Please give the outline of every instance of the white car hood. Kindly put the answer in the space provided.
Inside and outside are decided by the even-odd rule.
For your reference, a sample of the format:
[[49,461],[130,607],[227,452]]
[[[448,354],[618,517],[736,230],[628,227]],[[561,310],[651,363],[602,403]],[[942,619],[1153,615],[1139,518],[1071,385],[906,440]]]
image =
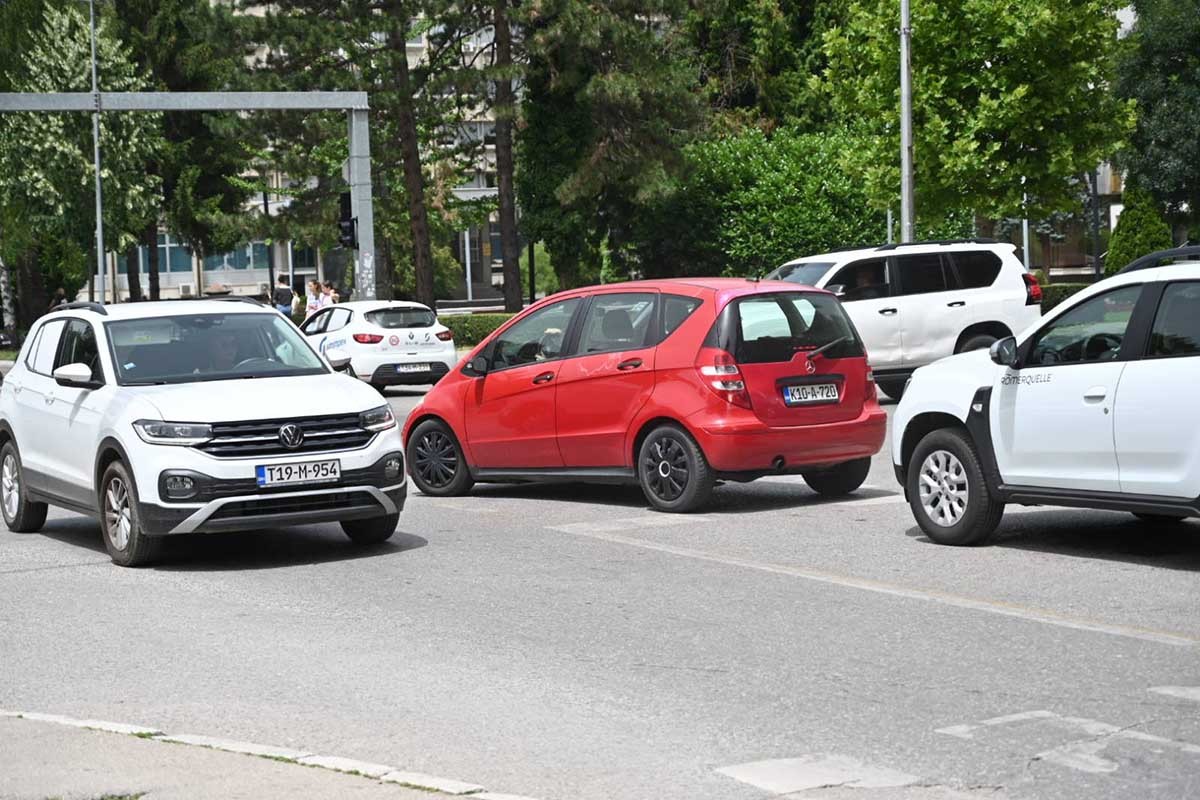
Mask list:
[[981,385],[990,383],[996,370],[996,365],[991,360],[989,349],[979,349],[942,358],[916,371],[924,375],[936,372],[949,371],[978,376],[982,379]]
[[301,417],[356,413],[383,405],[385,401],[376,390],[351,377],[341,374],[230,380],[129,388],[157,408],[165,421],[202,423]]

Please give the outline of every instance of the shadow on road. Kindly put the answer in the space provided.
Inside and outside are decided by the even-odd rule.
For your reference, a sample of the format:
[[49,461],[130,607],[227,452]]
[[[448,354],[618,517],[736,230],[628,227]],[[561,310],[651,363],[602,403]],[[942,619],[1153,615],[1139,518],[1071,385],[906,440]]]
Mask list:
[[[1128,514],[1099,512],[1082,512],[1065,509],[1048,509],[1006,516],[986,546],[1008,548],[1090,559],[1102,559],[1183,571],[1200,571],[1200,524],[1195,520],[1163,525],[1142,521]],[[913,526],[905,533],[923,543],[933,544],[919,527]]]
[[[195,534],[166,537],[160,557],[150,569],[170,571],[224,571],[269,569],[385,556],[425,547],[427,539],[398,530],[387,542],[374,546],[356,546],[335,527],[322,526],[233,533]],[[106,555],[98,522],[80,517],[48,521],[39,535],[67,544]]]

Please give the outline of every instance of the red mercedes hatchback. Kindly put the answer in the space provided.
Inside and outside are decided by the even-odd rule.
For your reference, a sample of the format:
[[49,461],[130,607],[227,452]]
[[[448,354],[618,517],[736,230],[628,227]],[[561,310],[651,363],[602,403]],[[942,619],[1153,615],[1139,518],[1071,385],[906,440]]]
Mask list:
[[638,483],[652,507],[666,511],[693,511],[705,505],[717,480],[746,481],[770,474],[799,473],[816,492],[838,496],[858,489],[885,438],[886,414],[879,406],[867,356],[852,323],[833,294],[789,283],[726,279],[677,279],[614,284],[562,292],[538,302],[496,331],[436,385],[409,416],[404,432],[410,475],[421,492],[438,497],[466,493],[475,482],[577,481]]

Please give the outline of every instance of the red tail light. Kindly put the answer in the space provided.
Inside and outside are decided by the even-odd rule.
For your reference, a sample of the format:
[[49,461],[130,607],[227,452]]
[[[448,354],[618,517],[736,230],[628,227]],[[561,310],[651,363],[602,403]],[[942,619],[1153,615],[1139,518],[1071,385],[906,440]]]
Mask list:
[[706,386],[718,396],[730,403],[748,409],[752,408],[751,399],[737,363],[727,351],[712,348],[704,348],[700,352],[695,366]]
[[1026,305],[1036,305],[1042,303],[1043,292],[1036,277],[1029,273],[1023,273],[1022,276],[1026,285],[1027,295]]
[[447,330],[436,333],[437,338],[442,341],[453,341],[453,332],[447,329]]
[[874,378],[873,371],[868,363],[866,374],[866,387],[864,395],[864,401],[868,402],[873,400],[877,400],[877,388]]
[[375,344],[381,342],[383,339],[383,335],[358,333],[353,335],[353,339],[360,344]]

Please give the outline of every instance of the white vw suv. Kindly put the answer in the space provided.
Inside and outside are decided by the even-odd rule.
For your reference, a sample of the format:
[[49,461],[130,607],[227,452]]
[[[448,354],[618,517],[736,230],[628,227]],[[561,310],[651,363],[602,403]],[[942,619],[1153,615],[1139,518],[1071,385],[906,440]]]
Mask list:
[[51,505],[99,517],[105,543],[114,562],[130,567],[152,560],[161,537],[171,534],[244,530],[336,520],[354,543],[378,543],[392,536],[407,495],[401,439],[391,411],[367,385],[332,371],[346,356],[330,351],[327,363],[284,316],[250,301],[166,301],[123,305],[69,304],[37,321],[0,389],[0,508],[7,526],[18,533],[39,530]]
[[1195,400],[1200,381],[1200,246],[1155,253],[1069,299],[1019,336],[996,341],[990,349],[951,357],[916,371],[893,418],[892,447],[894,466],[918,523],[933,542],[970,546],[985,541],[997,525],[1007,504],[1066,506],[1131,512],[1141,519],[1164,525],[1200,514],[1200,408]]
[[894,399],[900,398],[908,377],[915,369],[952,354],[983,348],[1032,324],[1040,315],[1041,287],[1016,256],[1014,246],[985,239],[934,241],[848,249],[796,259],[781,266],[765,277],[828,289],[838,295],[865,344],[878,387]]

